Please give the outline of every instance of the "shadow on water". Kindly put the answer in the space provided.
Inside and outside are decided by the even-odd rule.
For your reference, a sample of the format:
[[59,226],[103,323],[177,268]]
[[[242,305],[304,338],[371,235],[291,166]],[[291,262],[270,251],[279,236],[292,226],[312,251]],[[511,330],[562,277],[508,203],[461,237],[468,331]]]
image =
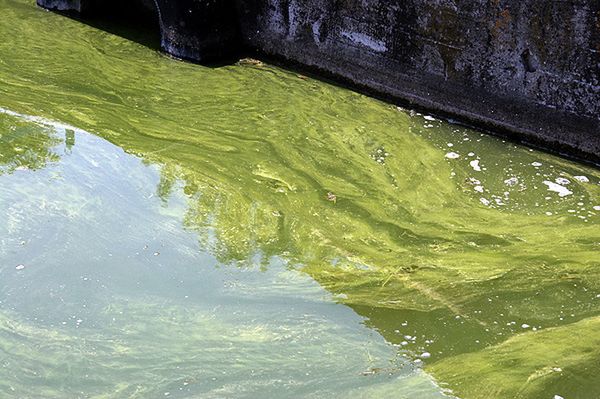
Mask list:
[[[91,5],[80,14],[68,11],[59,13],[64,16],[75,20],[91,27],[139,44],[155,51],[159,51],[169,57],[179,59],[163,51],[161,43],[161,31],[159,11],[153,0],[129,0],[125,2],[115,0],[89,2]],[[253,55],[247,50],[242,49],[226,58],[200,63],[204,66],[211,68],[217,68],[229,66],[238,62],[242,58]],[[193,60],[187,59],[181,61],[197,63]]]
[[92,27],[140,44],[153,50],[161,51],[161,36],[159,18],[159,14],[155,4],[152,0],[129,0],[124,2],[113,0],[101,1],[91,2],[91,6],[80,15],[72,12],[61,12],[62,15],[73,19]]

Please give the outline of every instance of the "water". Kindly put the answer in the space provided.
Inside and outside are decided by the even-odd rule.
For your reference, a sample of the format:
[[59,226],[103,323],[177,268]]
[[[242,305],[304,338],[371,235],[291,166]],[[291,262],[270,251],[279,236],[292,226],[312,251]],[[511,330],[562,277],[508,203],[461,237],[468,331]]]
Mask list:
[[214,69],[178,62],[135,42],[35,8],[31,2],[0,0],[0,215],[0,310],[0,396],[12,398],[221,398],[296,397],[385,398],[588,398],[600,396],[600,336],[600,171],[499,140],[462,127],[392,106],[335,86],[254,61]]

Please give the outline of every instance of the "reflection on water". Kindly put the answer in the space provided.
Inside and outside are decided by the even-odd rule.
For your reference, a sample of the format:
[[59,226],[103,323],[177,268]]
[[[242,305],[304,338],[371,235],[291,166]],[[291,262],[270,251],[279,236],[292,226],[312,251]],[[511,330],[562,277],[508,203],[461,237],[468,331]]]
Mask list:
[[43,13],[25,2],[0,0],[4,13],[0,26],[0,107],[71,124],[95,134],[6,111],[0,115],[0,209],[8,217],[0,223],[0,345],[5,353],[0,370],[0,388],[18,397],[335,397],[440,397],[446,387],[462,398],[543,397],[588,398],[600,395],[596,326],[600,321],[600,173],[596,170],[482,135],[474,131],[385,104],[346,90],[257,63],[212,69],[176,62],[141,46],[60,17]]
[[39,129],[31,129],[30,124],[19,121],[2,118],[0,121],[0,136],[2,148],[0,155],[0,175],[8,174],[22,170],[37,170],[42,169],[50,163],[55,162],[59,160],[60,155],[52,150],[60,143],[59,139]]
[[[0,141],[0,151],[7,155],[16,141],[26,148],[36,148],[37,143],[55,143],[41,152],[56,162],[34,171],[41,161],[38,156],[0,179],[0,212],[7,217],[0,222],[1,287],[0,342],[4,353],[0,370],[0,389],[17,397],[212,397],[368,397],[389,392],[435,398],[443,396],[428,376],[408,363],[394,347],[362,325],[362,319],[334,299],[308,277],[293,268],[284,257],[262,254],[258,245],[241,267],[228,266],[204,246],[198,246],[196,234],[183,228],[188,205],[201,191],[186,195],[177,181],[166,195],[160,169],[124,153],[121,149],[87,133],[40,125],[0,114],[2,124],[21,127],[17,132]],[[215,236],[211,229],[202,229],[201,237]],[[23,159],[18,152],[10,157]]]

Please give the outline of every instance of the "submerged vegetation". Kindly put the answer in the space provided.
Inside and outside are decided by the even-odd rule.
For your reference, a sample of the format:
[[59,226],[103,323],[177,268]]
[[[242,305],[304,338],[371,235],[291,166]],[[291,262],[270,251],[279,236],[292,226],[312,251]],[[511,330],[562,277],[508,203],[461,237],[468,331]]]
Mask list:
[[[456,125],[385,104],[353,92],[260,63],[247,63],[212,69],[178,62],[137,44],[57,16],[46,16],[25,1],[0,0],[4,13],[0,27],[0,107],[26,115],[37,115],[90,131],[124,150],[124,155],[101,140],[84,139],[85,146],[79,150],[72,132],[0,113],[0,174],[6,188],[23,180],[44,188],[44,173],[73,185],[30,192],[32,213],[48,221],[49,227],[29,228],[26,216],[11,217],[0,226],[3,236],[30,233],[56,244],[99,224],[98,242],[76,256],[70,267],[45,260],[48,256],[72,258],[41,244],[28,256],[77,280],[101,267],[115,281],[138,280],[136,288],[109,286],[82,302],[93,309],[100,334],[62,335],[59,317],[47,326],[36,320],[41,310],[55,312],[51,306],[19,305],[2,298],[0,343],[13,367],[31,368],[55,348],[67,348],[76,355],[44,364],[55,386],[83,386],[87,380],[70,380],[61,365],[80,362],[79,355],[95,359],[89,370],[132,369],[155,363],[147,375],[127,374],[106,393],[106,381],[115,374],[101,375],[87,394],[93,397],[143,397],[161,394],[173,382],[182,383],[173,370],[188,378],[199,369],[194,360],[200,358],[208,368],[248,371],[239,365],[254,361],[264,368],[261,375],[277,387],[307,359],[268,359],[274,340],[299,352],[306,350],[314,361],[326,346],[332,372],[329,379],[341,378],[360,398],[359,359],[343,355],[363,344],[364,335],[343,335],[331,321],[311,320],[310,339],[291,339],[308,325],[283,318],[285,307],[268,314],[266,325],[238,326],[239,319],[213,310],[221,305],[200,294],[195,306],[174,301],[158,287],[174,273],[221,298],[194,273],[198,263],[209,264],[247,283],[241,275],[259,265],[264,277],[249,285],[246,300],[268,301],[272,293],[260,291],[272,283],[291,290],[295,285],[272,276],[294,272],[309,277],[332,294],[330,300],[348,306],[394,347],[399,359],[385,363],[386,351],[373,342],[374,364],[360,376],[381,378],[408,373],[392,387],[406,386],[406,397],[426,397],[429,380],[418,373],[421,368],[460,398],[533,398],[544,397],[587,398],[600,395],[597,338],[594,334],[600,315],[600,171],[496,139]],[[197,376],[203,394],[244,395],[235,389],[253,382],[251,376],[229,373],[230,391],[209,381],[216,376]],[[69,198],[68,227],[36,208],[35,198],[56,199]],[[14,272],[18,243],[4,242],[0,248],[2,273]],[[22,395],[55,397],[61,391],[38,381]],[[309,392],[310,379],[276,394],[341,392],[325,386]],[[0,387],[13,390],[37,379],[3,375]],[[240,351],[237,363],[220,364],[231,354],[217,350],[226,344]],[[160,261],[155,279],[136,280],[153,261]],[[71,161],[72,172],[54,176],[52,164]],[[60,161],[61,146],[70,147],[82,160]],[[210,355],[189,353],[190,345],[200,343],[216,351]],[[128,322],[110,324],[130,301]],[[131,381],[154,381],[159,374],[163,379],[148,389]],[[119,261],[100,257],[93,250],[111,251]],[[5,188],[0,195],[7,205],[16,196]],[[0,287],[2,295],[15,294],[8,281]],[[148,357],[147,347],[161,347],[164,353]],[[284,365],[283,371],[271,382],[267,373]],[[144,248],[149,233],[156,239],[155,247]],[[196,248],[189,247],[185,233],[193,233]],[[48,292],[62,299],[59,283]],[[312,287],[301,296],[323,295]],[[139,158],[156,176],[134,163]],[[63,302],[65,318],[75,311]],[[127,341],[131,337],[147,336],[147,341]],[[247,304],[239,313],[258,311]],[[214,260],[197,260],[196,251]],[[244,284],[234,281],[235,290],[244,291]],[[207,281],[222,285],[220,275]]]

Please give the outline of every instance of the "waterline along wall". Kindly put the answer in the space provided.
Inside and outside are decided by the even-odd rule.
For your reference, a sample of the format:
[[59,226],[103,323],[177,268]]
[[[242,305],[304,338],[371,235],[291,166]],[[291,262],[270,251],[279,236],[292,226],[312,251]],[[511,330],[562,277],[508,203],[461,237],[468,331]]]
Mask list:
[[45,8],[91,15],[109,7],[138,7],[155,12],[161,29],[161,46],[167,52],[177,57],[200,62],[218,61],[236,55],[241,48],[311,68],[373,92],[454,117],[465,122],[554,150],[600,163],[600,0],[588,0],[298,0],[132,0],[128,2],[114,2],[99,0],[38,0],[38,4]]

